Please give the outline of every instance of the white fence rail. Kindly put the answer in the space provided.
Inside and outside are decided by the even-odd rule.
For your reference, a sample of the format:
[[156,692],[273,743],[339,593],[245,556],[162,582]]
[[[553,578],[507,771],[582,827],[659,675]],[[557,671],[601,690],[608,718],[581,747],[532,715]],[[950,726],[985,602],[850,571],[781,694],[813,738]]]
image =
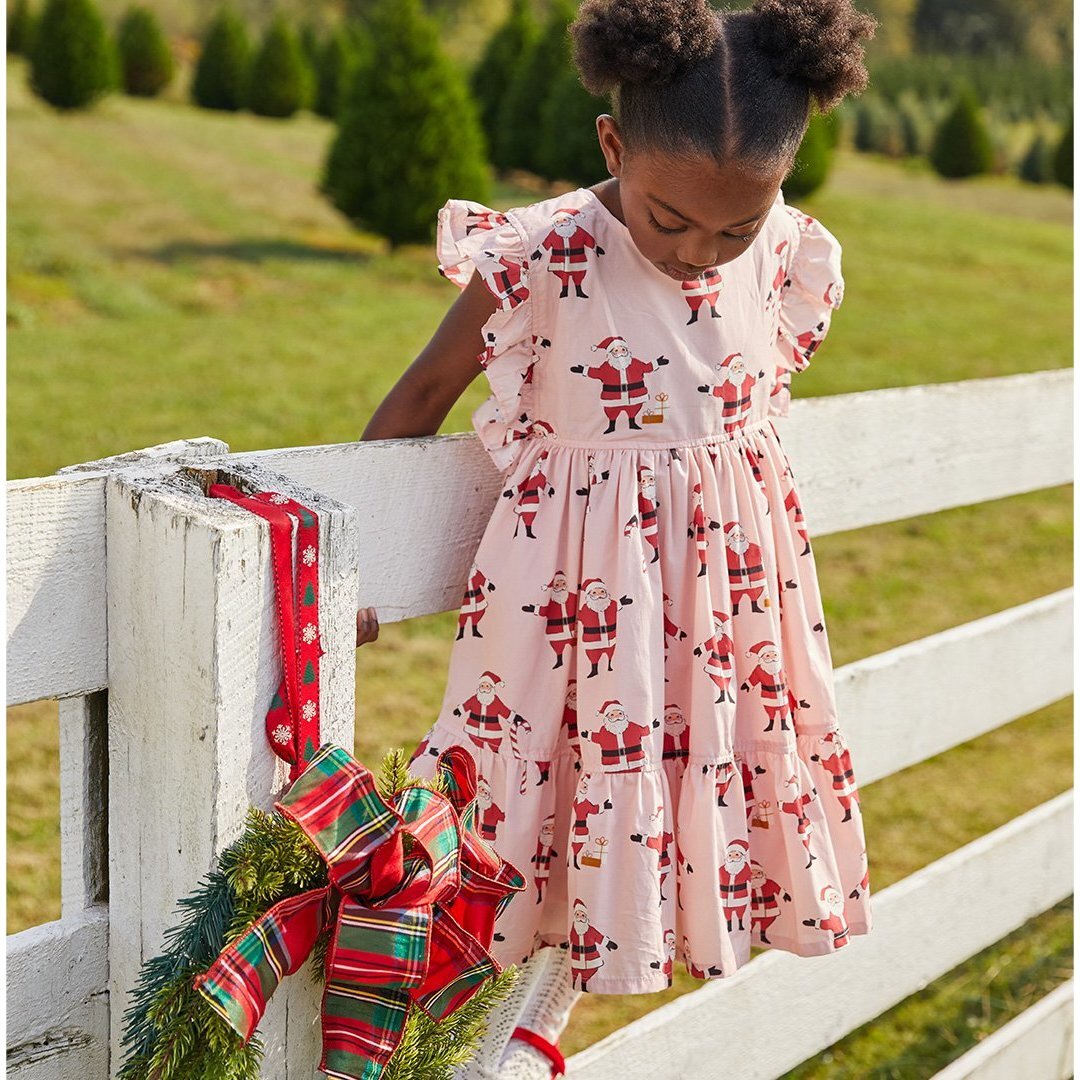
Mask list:
[[[215,438],[181,441],[8,484],[8,704],[60,697],[62,919],[8,937],[8,1074],[18,1080],[98,1080],[119,1068],[121,1019],[142,962],[160,950],[178,898],[189,893],[240,830],[248,803],[269,808],[287,781],[264,751],[263,714],[277,679],[267,525],[258,518],[203,493],[206,480],[244,481],[287,492],[320,511],[323,637],[328,651],[321,693],[325,736],[353,745],[354,611],[373,604],[383,623],[454,608],[501,481],[473,434],[232,453]],[[875,895],[875,932],[835,957],[803,958],[771,951],[722,983],[712,983],[653,1012],[571,1059],[573,1078],[776,1077],[1068,895],[1071,890],[1071,792],[1057,797]],[[1057,371],[796,401],[778,428],[795,469],[809,531],[817,536],[1066,483],[1072,479],[1071,371]],[[838,707],[864,785],[1057,700],[1072,692],[1072,589],[1051,594],[842,667],[837,672]],[[1017,1075],[1064,1080],[1071,1051],[1071,1013],[1050,996],[941,1074],[949,1080]],[[267,1051],[262,1074],[270,1080],[316,1075],[318,997],[307,978],[294,978],[276,993],[260,1027]],[[1038,1042],[1039,1068],[1004,1074],[993,1069]]]

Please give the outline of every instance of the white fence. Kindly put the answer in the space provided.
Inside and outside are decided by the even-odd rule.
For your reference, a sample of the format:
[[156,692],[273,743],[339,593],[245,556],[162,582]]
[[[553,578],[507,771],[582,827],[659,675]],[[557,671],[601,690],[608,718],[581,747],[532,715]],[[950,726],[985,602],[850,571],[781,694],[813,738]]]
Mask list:
[[[20,1080],[99,1080],[119,1068],[122,1020],[142,962],[160,951],[178,898],[188,894],[242,828],[247,804],[269,807],[287,783],[284,765],[271,763],[262,734],[265,709],[278,680],[268,528],[260,518],[204,494],[206,481],[249,482],[291,494],[320,514],[323,737],[354,744],[355,609],[372,604],[385,622],[456,608],[485,522],[502,485],[474,434],[233,453],[215,439],[191,439],[8,483],[8,704],[60,698],[62,919],[8,937],[8,1076]],[[570,1059],[573,1080],[659,1078],[773,1080],[1072,893],[1072,791],[1048,801],[875,895],[875,930],[835,957],[803,958],[773,950],[760,955],[729,979],[713,982],[647,1015]],[[795,470],[811,537],[1067,483],[1072,479],[1072,373],[1056,371],[797,401],[778,428]],[[1072,693],[1072,589],[1066,589],[845,666],[836,671],[839,711],[863,786]],[[1072,982],[1062,986],[940,1073],[937,1080],[1012,1078],[1064,1080],[1072,1074]],[[318,994],[307,977],[293,977],[277,991],[260,1027],[267,1049],[262,1075],[272,1080],[319,1076]]]

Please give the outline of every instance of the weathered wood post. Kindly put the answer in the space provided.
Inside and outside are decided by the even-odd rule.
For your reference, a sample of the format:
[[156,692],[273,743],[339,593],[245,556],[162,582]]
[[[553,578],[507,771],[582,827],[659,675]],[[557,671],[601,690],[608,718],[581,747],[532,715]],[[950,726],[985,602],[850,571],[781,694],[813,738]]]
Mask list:
[[[111,1062],[114,1075],[120,1064],[123,1018],[143,962],[162,951],[165,930],[180,921],[175,901],[193,892],[222,850],[241,833],[248,805],[268,809],[288,784],[287,766],[271,753],[264,731],[265,715],[281,675],[267,522],[244,509],[203,494],[209,482],[231,483],[245,491],[280,490],[319,513],[320,533],[321,736],[352,750],[354,733],[355,643],[359,547],[353,508],[261,467],[230,459],[191,458],[111,475],[107,487],[108,703],[109,749],[109,965]],[[318,1020],[320,992],[308,964],[278,988],[259,1028],[266,1050],[262,1075],[269,1080],[317,1077],[321,1036]]]

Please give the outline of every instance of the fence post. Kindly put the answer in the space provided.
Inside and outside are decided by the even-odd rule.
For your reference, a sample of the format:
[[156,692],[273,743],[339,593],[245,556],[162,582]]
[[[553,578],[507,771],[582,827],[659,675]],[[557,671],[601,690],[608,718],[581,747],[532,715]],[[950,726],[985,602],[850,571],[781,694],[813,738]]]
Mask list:
[[[279,490],[319,513],[320,522],[320,628],[325,651],[321,665],[321,737],[354,749],[355,634],[360,549],[354,509],[269,470],[235,461],[191,458],[121,470],[108,476],[106,516],[108,545],[109,907],[110,1044],[113,1074],[120,1067],[123,1021],[142,963],[162,951],[165,930],[181,920],[175,901],[192,893],[225,847],[240,834],[249,804],[268,810],[287,785],[287,766],[272,754],[264,733],[264,717],[281,675],[267,523],[252,513],[203,493],[209,482],[232,483],[244,490]],[[318,1076],[320,990],[307,963],[276,992],[258,1030],[266,1049],[262,1075],[267,1080]]]

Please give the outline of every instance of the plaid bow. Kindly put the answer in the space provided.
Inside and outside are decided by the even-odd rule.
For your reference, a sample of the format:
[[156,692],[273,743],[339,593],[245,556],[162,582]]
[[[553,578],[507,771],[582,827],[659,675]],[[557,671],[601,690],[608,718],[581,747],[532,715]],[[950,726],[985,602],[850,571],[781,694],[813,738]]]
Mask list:
[[476,768],[465,748],[451,746],[439,756],[438,769],[447,786],[447,796],[419,786],[404,788],[389,806],[377,792],[372,774],[343,748],[326,743],[274,807],[296,821],[327,861],[330,884],[280,901],[223,950],[208,971],[195,977],[194,986],[247,1044],[281,978],[300,969],[324,925],[333,920],[322,1009],[322,1057],[318,1066],[327,1076],[344,1080],[377,1080],[401,1039],[409,1008],[415,1003],[436,1021],[447,1017],[501,968],[489,954],[495,921],[515,892],[525,890],[525,878],[481,839],[476,828]]

